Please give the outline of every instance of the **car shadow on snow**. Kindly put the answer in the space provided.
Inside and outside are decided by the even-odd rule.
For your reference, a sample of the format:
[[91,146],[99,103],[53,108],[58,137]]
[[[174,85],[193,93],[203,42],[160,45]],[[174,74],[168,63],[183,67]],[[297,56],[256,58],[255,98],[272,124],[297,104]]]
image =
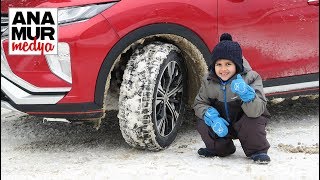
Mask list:
[[121,148],[128,148],[128,146],[122,137],[117,116],[117,110],[109,112],[98,130],[94,129],[92,124],[77,124],[73,123],[51,122],[47,122],[43,123],[42,118],[31,116],[25,116],[13,121],[7,121],[1,122],[2,129],[1,134],[3,140],[3,136],[21,141],[25,141],[22,145],[18,146],[18,150],[45,151],[77,151],[80,147],[81,149],[90,148],[105,148],[109,149],[114,147]]
[[[43,118],[32,116],[24,116],[14,120],[1,121],[2,130],[1,135],[4,142],[6,138],[10,138],[10,141],[20,141],[13,149],[20,151],[52,151],[56,152],[58,151],[73,152],[82,151],[86,149],[99,148],[103,150],[132,149],[124,140],[121,133],[117,116],[118,111],[113,110],[108,112],[102,122],[100,127],[97,131],[93,126],[94,125],[85,123],[79,124],[75,123],[53,122],[43,122]],[[186,118],[179,132],[180,136],[189,131],[195,131],[195,126],[196,118],[191,109],[188,109],[185,116]]]
[[312,117],[319,117],[319,97],[317,96],[309,96],[305,97],[301,97],[297,99],[287,99],[279,103],[268,103],[267,107],[271,115],[270,122],[271,123],[290,123],[297,122],[308,121],[312,120]]

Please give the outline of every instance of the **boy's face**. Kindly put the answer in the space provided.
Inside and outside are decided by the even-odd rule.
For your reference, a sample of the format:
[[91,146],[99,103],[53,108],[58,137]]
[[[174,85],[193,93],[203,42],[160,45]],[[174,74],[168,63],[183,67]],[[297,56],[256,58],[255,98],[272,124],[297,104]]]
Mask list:
[[217,60],[214,66],[215,67],[215,71],[216,75],[224,81],[226,81],[232,77],[236,72],[236,65],[230,60],[224,59],[220,59],[218,60]]

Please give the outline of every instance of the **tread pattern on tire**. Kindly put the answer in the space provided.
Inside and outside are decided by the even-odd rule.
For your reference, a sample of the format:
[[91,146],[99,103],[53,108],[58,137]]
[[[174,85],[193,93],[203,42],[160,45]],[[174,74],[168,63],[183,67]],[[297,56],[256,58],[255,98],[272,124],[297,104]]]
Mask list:
[[146,149],[154,151],[158,151],[165,148],[160,146],[157,142],[154,127],[151,116],[152,112],[152,106],[153,94],[160,68],[163,61],[168,55],[170,52],[175,51],[179,53],[180,51],[177,47],[171,44],[158,42],[154,42],[147,45],[142,48],[138,48],[129,59],[127,66],[124,72],[123,79],[120,90],[119,105],[119,111],[118,115],[120,128],[123,137],[128,144],[136,148],[142,149]]

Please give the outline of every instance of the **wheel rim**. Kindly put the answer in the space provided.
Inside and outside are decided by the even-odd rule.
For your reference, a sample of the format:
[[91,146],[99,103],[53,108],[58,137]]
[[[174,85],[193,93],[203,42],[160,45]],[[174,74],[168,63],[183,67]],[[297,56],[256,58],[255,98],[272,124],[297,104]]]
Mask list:
[[181,71],[181,67],[179,65],[176,61],[170,61],[166,66],[162,72],[160,77],[160,81],[157,86],[156,99],[154,106],[155,106],[155,116],[156,126],[158,131],[161,136],[166,136],[170,134],[176,126],[180,113],[182,101],[183,93],[183,75]]

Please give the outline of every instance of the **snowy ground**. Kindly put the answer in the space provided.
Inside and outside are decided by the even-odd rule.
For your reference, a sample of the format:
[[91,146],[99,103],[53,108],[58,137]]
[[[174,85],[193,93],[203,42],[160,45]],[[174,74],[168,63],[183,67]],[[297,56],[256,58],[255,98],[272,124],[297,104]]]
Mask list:
[[[278,104],[269,105],[269,109],[273,116],[267,127],[268,137],[271,147],[269,151],[272,161],[267,165],[257,165],[245,157],[238,140],[234,141],[237,148],[236,153],[228,157],[202,158],[197,156],[197,150],[204,145],[195,129],[195,118],[192,111],[188,111],[184,125],[173,144],[165,150],[158,152],[152,152],[133,149],[126,144],[120,133],[116,111],[111,111],[98,131],[87,125],[59,123],[42,123],[42,119],[29,116],[21,117],[14,120],[1,120],[1,178],[6,179],[150,179],[154,180],[161,179],[192,179],[204,177],[208,178],[231,179],[307,179],[319,180],[319,99],[311,100],[304,97],[294,101],[288,100]],[[2,108],[1,115],[7,112]]]

